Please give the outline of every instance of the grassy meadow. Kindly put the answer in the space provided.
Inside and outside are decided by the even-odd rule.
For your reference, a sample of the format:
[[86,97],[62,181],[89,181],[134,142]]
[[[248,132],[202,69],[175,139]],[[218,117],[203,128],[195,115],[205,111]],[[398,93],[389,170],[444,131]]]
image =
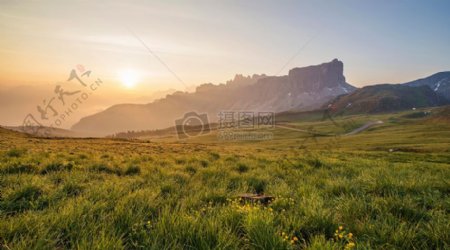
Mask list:
[[[351,121],[349,127],[339,127],[328,121],[289,121],[290,125],[325,132],[347,132],[369,120],[382,120],[384,123],[358,134],[349,136],[325,136],[313,137],[297,131],[275,128],[273,140],[254,142],[218,142],[214,133],[184,141],[169,139],[122,140],[114,139],[54,139],[35,138],[0,128],[0,249],[450,249],[450,123],[400,113],[374,116],[357,116],[338,118],[339,122]],[[269,205],[245,203],[238,198],[239,194],[257,192],[275,196]]]

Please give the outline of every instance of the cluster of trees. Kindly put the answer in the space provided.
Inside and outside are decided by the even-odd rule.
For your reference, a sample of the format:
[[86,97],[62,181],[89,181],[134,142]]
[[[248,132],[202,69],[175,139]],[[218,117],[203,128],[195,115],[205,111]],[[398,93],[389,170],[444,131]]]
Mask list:
[[[135,139],[139,138],[157,136],[161,136],[166,135],[171,132],[175,132],[173,128],[169,129],[157,130],[142,130],[138,131],[130,130],[129,131],[116,133],[106,137],[110,138],[129,139]],[[174,131],[169,131],[169,130],[173,130]]]

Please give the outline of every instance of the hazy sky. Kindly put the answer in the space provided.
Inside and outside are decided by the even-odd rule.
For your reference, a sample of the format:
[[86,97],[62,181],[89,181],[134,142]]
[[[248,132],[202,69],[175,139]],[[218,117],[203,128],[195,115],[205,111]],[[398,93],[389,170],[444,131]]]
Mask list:
[[[388,82],[392,83],[409,81],[441,71],[450,70],[450,14],[450,1],[358,1],[262,1],[258,0],[222,1],[20,1],[1,0],[0,5],[0,87],[26,85],[47,85],[66,80],[71,69],[80,64],[92,70],[93,74],[108,83],[109,91],[137,96],[144,96],[155,90],[179,89],[207,82],[221,83],[239,73],[245,74],[264,73],[269,75],[286,74],[290,68],[322,63],[337,58],[344,62],[344,71],[348,82],[356,86]],[[133,34],[134,32],[159,59],[150,53]],[[168,66],[177,76],[169,72]]]
[[449,1],[336,1],[140,1],[14,1],[2,0],[0,4],[0,72],[2,84],[13,83],[52,82],[61,80],[74,65],[82,64],[108,79],[117,80],[120,72],[128,69],[137,72],[140,84],[153,88],[164,89],[172,87],[183,88],[177,79],[133,37],[131,30],[135,33],[188,85],[210,82],[223,82],[237,73],[251,74],[256,73],[276,74],[289,59],[298,53],[305,43],[309,42],[298,55],[280,74],[285,74],[292,67],[319,63],[337,58],[345,62],[345,73],[349,82],[359,86],[373,83],[406,81],[438,71],[450,70],[450,28]]

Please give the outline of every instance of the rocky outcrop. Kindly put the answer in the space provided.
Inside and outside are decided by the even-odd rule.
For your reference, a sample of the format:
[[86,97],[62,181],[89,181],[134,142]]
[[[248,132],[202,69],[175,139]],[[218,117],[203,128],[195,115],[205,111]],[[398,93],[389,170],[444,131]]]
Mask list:
[[335,58],[331,63],[325,63],[320,65],[301,68],[295,68],[290,70],[288,75],[290,84],[295,87],[304,92],[319,92],[325,88],[338,88],[346,85],[345,78],[343,74],[343,63]]

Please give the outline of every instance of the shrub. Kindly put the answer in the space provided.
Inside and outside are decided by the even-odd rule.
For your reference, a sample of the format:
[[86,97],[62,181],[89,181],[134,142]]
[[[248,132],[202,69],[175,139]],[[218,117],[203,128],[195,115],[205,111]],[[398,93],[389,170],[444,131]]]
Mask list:
[[163,185],[160,189],[160,195],[163,197],[167,197],[174,192],[175,188],[174,190],[173,186],[169,185]]
[[249,169],[250,168],[246,165],[242,163],[241,163],[236,167],[236,171],[238,171],[240,173],[244,173],[248,171]]
[[25,211],[31,209],[42,209],[48,205],[48,201],[44,199],[40,199],[44,192],[38,187],[34,186],[26,186],[21,189],[11,194],[3,199],[0,203],[0,210],[4,210],[7,213],[13,214]]
[[82,159],[83,160],[88,158],[89,157],[85,154],[79,154],[78,158],[79,156],[79,159]]
[[135,165],[133,165],[129,166],[125,171],[124,174],[127,175],[136,175],[140,174],[141,170],[139,166]]
[[40,172],[42,174],[48,174],[52,172],[67,171],[71,171],[73,167],[73,164],[71,163],[61,163],[57,162],[55,163],[51,163],[45,166]]
[[63,193],[70,197],[74,196],[78,196],[82,192],[83,188],[82,186],[74,183],[67,183],[63,186],[62,191]]
[[212,161],[216,161],[216,160],[220,159],[220,155],[219,154],[214,152],[210,152],[209,154],[210,158]]
[[114,169],[105,164],[101,164],[103,163],[99,164],[95,164],[90,167],[90,170],[94,172],[104,173],[111,174],[115,174],[120,175],[122,174],[120,170],[118,169]]
[[207,160],[201,160],[200,163],[200,165],[204,168],[208,167],[209,163]]
[[308,159],[307,161],[309,165],[315,168],[319,168],[324,166],[323,162],[320,159],[316,158],[311,158],[313,159]]
[[29,164],[17,163],[13,163],[4,168],[0,169],[0,173],[9,174],[14,174],[29,173],[33,173],[37,170],[36,169],[33,165]]
[[186,160],[184,159],[175,159],[175,163],[179,165],[182,165],[186,163]]
[[26,153],[26,150],[24,149],[13,148],[6,152],[6,155],[9,157],[13,157],[17,158],[20,157]]
[[191,175],[194,175],[197,171],[198,170],[194,167],[192,166],[188,166],[185,168],[186,172],[187,172]]

